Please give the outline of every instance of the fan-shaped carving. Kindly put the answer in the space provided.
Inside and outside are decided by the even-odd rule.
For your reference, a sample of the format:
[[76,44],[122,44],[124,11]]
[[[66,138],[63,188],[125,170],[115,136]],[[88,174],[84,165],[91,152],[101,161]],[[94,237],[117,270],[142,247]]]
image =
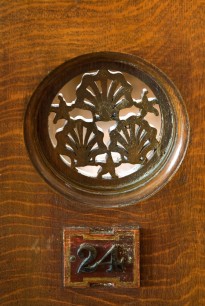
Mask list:
[[56,133],[57,145],[56,149],[60,155],[64,155],[69,157],[71,161],[71,166],[72,168],[76,167],[80,167],[88,165],[95,165],[95,157],[99,154],[106,153],[107,149],[103,142],[104,134],[98,130],[95,124],[85,122],[81,120],[69,120],[65,126],[62,130]]
[[76,107],[90,110],[96,120],[109,121],[113,119],[117,120],[119,115],[119,110],[123,108],[131,106],[133,102],[131,94],[132,90],[132,86],[127,82],[123,74],[119,73],[112,73],[107,70],[101,70],[96,73],[90,74],[85,74],[82,79],[82,81],[76,91]]
[[158,145],[158,142],[156,138],[157,132],[155,128],[149,126],[148,122],[144,120],[140,120],[139,118],[133,116],[126,120],[118,122],[117,127],[110,132],[110,136],[111,142],[109,148],[111,151],[120,153],[122,157],[122,162],[127,162],[133,164],[145,164],[147,161],[147,154],[151,151],[156,149]]

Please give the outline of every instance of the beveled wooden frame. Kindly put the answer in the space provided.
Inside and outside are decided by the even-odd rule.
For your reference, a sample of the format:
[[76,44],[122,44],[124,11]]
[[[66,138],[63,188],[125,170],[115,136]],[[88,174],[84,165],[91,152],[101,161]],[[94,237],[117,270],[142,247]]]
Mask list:
[[[186,109],[180,94],[174,85],[167,76],[156,67],[137,57],[131,55],[112,52],[102,52],[96,53],[88,54],[69,60],[50,73],[40,84],[30,99],[25,116],[24,127],[25,143],[32,162],[38,171],[51,186],[65,196],[76,201],[80,204],[85,203],[91,205],[100,207],[126,205],[135,203],[152,195],[162,188],[171,178],[177,170],[183,160],[187,147],[189,139],[189,122]],[[117,180],[100,180],[89,178],[79,174],[72,173],[66,177],[67,170],[63,162],[59,162],[59,157],[53,152],[48,133],[47,123],[50,106],[55,96],[64,85],[76,76],[85,72],[102,68],[111,69],[129,73],[140,79],[148,85],[160,102],[160,108],[162,116],[162,124],[164,131],[159,154],[147,164],[146,169],[143,167],[141,171],[124,178]]]

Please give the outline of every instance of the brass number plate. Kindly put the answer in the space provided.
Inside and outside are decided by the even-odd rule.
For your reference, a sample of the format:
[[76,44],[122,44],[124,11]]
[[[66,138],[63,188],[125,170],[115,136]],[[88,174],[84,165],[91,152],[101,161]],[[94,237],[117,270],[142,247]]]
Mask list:
[[117,287],[134,288],[139,287],[140,283],[139,262],[139,228],[123,228],[105,229],[73,228],[64,228],[64,286],[67,287]]

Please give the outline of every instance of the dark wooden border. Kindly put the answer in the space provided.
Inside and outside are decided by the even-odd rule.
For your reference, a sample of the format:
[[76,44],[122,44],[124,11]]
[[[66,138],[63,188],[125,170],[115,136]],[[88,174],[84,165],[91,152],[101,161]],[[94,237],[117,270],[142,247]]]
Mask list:
[[[104,207],[109,206],[127,205],[133,203],[135,203],[152,195],[164,186],[177,170],[183,159],[187,148],[189,137],[189,122],[185,106],[177,89],[164,73],[152,65],[139,58],[125,54],[109,52],[101,52],[99,53],[87,54],[68,61],[57,68],[46,77],[33,94],[27,108],[24,127],[25,141],[31,160],[38,171],[51,186],[62,194],[69,198],[73,199],[79,203],[86,203],[91,205]],[[114,184],[103,184],[94,179],[88,179],[81,175],[79,181],[71,175],[67,177],[63,172],[65,167],[58,162],[50,147],[47,125],[47,120],[51,103],[57,92],[70,80],[83,72],[95,69],[99,69],[101,67],[107,67],[130,73],[141,79],[150,87],[161,102],[160,108],[162,113],[164,131],[166,131],[161,148],[161,156],[156,157],[154,164],[147,167],[145,174],[140,177],[133,175]]]

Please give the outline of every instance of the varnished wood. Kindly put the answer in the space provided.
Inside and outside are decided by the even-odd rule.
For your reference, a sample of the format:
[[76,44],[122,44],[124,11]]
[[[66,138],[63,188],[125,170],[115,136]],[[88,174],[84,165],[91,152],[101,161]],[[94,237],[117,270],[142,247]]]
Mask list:
[[[0,305],[158,305],[205,305],[204,228],[205,167],[204,162],[204,51],[204,2],[200,0],[192,1],[187,0],[119,1],[14,1],[9,0],[0,2],[1,28],[1,95],[0,130],[1,177],[0,270]],[[31,164],[25,148],[23,136],[23,118],[26,107],[32,93],[43,77],[51,70],[66,60],[81,54],[102,50],[124,52],[137,55],[153,63],[167,73],[179,89],[187,106],[191,125],[191,143],[186,157],[180,169],[168,185],[150,199],[130,207],[109,209],[80,208],[54,192],[41,178]],[[97,226],[109,226],[113,224],[141,225],[141,288],[124,290],[83,289],[64,289],[62,275],[62,227],[74,225]]]

